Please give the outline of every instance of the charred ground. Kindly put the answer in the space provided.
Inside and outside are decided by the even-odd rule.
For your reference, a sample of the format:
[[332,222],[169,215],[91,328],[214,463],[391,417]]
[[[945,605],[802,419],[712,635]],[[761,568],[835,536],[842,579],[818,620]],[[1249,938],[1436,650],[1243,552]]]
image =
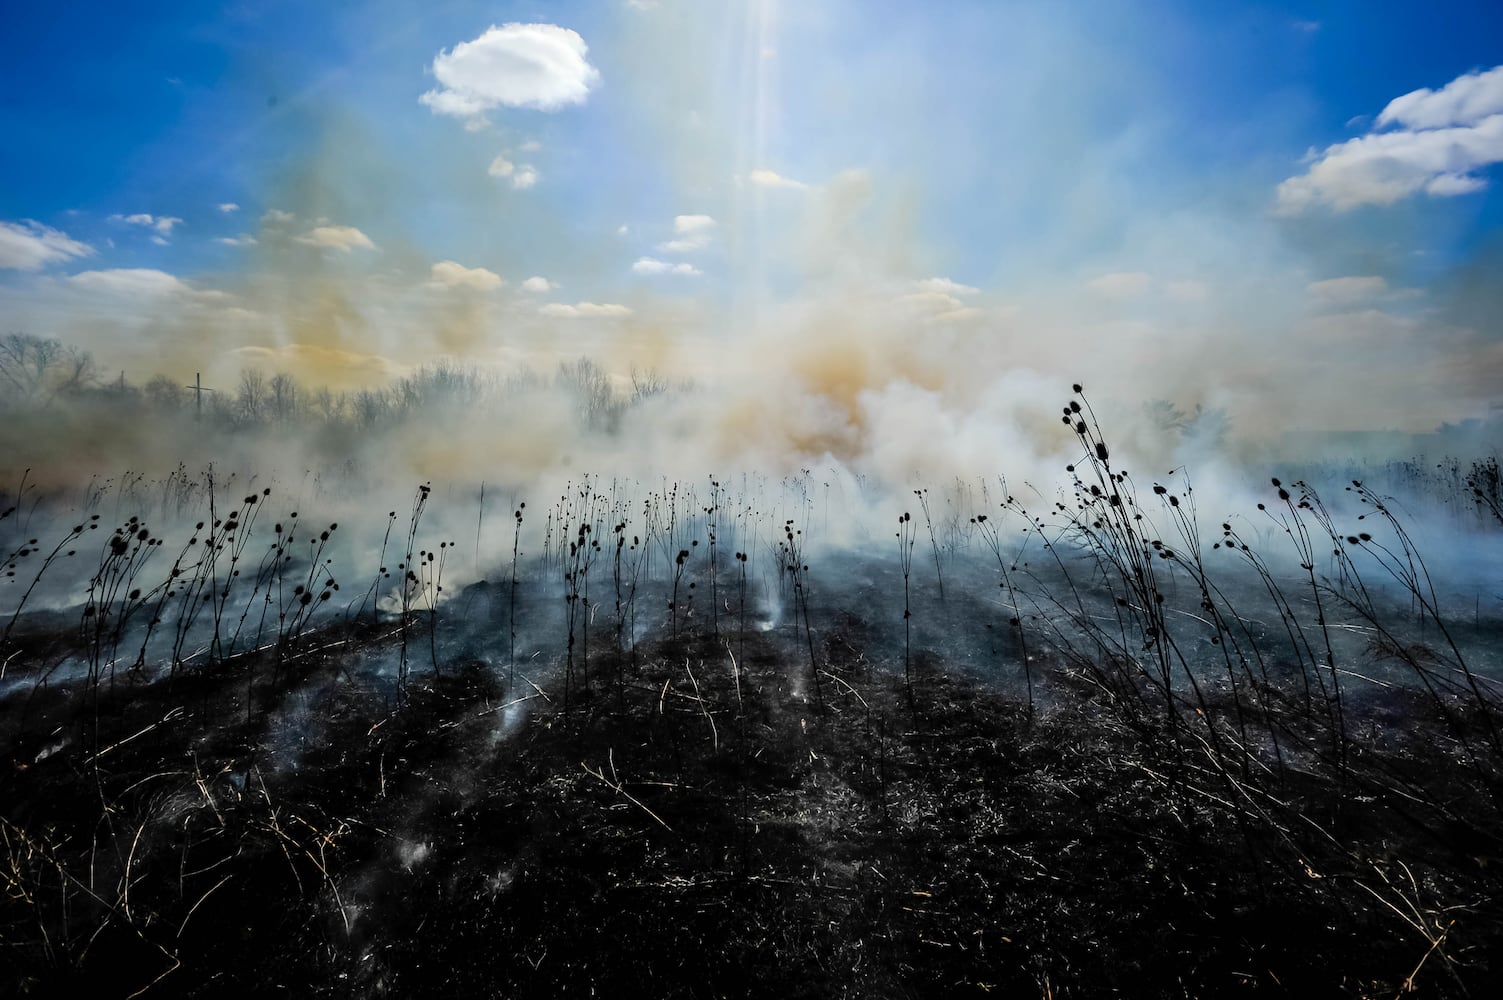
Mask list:
[[[1460,751],[1426,699],[1401,693],[1370,708],[1335,762],[1291,692],[1264,692],[1289,746],[1315,747],[1294,767],[1231,766],[1210,733],[1234,734],[1227,702],[1171,720],[1108,689],[1040,642],[1035,653],[1043,690],[1037,710],[925,647],[914,655],[911,701],[902,676],[865,658],[873,623],[846,611],[816,630],[819,693],[799,643],[780,633],[715,630],[699,619],[624,651],[603,643],[576,679],[566,712],[558,685],[496,669],[458,649],[437,674],[418,672],[399,707],[390,683],[353,666],[395,644],[391,623],[369,618],[315,641],[280,671],[251,657],[166,680],[32,687],[0,704],[14,745],[2,780],[6,993],[48,996],[69,985],[107,995],[205,996],[223,991],[334,996],[554,996],[625,990],[663,996],[1181,995],[1481,995],[1495,978],[1503,931],[1496,772]],[[477,635],[505,631],[497,588],[475,588]],[[62,636],[31,632],[21,639],[31,651]]]
[[[428,543],[420,523],[433,491],[419,486],[406,522],[389,513],[368,588],[340,580],[341,532],[266,514],[271,488],[226,507],[210,473],[200,493],[211,513],[171,547],[136,515],[110,533],[66,514],[54,549],[4,519],[17,594],[0,642],[0,726],[9,756],[0,774],[0,989],[19,996],[88,988],[98,995],[537,996],[932,996],[1486,995],[1503,953],[1503,738],[1496,613],[1475,582],[1432,572],[1393,500],[1355,479],[1335,509],[1306,484],[1274,481],[1259,514],[1203,530],[1183,474],[1139,487],[1117,466],[1081,396],[1063,409],[1083,454],[1053,500],[964,488],[944,497],[913,490],[912,511],[853,549],[810,546],[816,492],[807,476],[734,492],[718,481],[642,494],[589,478],[543,512],[542,553],[521,561],[522,504],[491,582],[443,590],[453,542]],[[1496,491],[1478,478],[1471,534],[1482,553],[1503,519]]]

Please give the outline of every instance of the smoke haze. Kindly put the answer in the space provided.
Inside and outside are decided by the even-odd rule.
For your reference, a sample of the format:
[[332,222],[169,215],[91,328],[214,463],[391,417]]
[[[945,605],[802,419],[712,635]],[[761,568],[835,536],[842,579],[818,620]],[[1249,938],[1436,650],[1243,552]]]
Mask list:
[[[214,79],[179,80],[184,102],[150,147],[53,212],[8,201],[0,300],[9,328],[90,353],[92,398],[21,399],[5,436],[5,471],[63,484],[133,468],[161,475],[179,462],[300,472],[354,460],[369,476],[536,484],[578,473],[692,478],[744,469],[775,477],[821,468],[902,490],[914,482],[1057,476],[1077,444],[1055,416],[1071,382],[1085,382],[1123,459],[1163,472],[1184,463],[1249,482],[1282,458],[1351,453],[1343,434],[1393,432],[1386,450],[1397,456],[1444,423],[1477,422],[1485,452],[1503,370],[1495,297],[1497,199],[1487,190],[1500,75],[1462,62],[1365,82],[1361,96],[1330,91],[1330,39],[1352,28],[1242,10],[1229,21],[1168,3],[1155,24],[1103,4],[1088,17],[1047,6],[885,12],[881,31],[849,2],[797,7],[767,0],[717,7],[666,1],[559,8],[557,25],[456,7],[421,23],[378,4],[358,18],[334,13],[297,39],[277,9],[246,13]],[[200,374],[213,391],[208,434],[190,397],[118,418],[125,394],[158,376],[181,388]],[[460,401],[412,400],[411,381],[438,367],[485,385]],[[270,434],[244,378],[291,377]],[[1241,60],[1217,60],[1206,44],[1252,21],[1260,33]],[[1399,182],[1378,185],[1362,151],[1381,145]],[[1436,129],[1451,129],[1455,162],[1427,168]],[[557,375],[585,357],[604,389]],[[1259,70],[1257,45],[1287,57]]]

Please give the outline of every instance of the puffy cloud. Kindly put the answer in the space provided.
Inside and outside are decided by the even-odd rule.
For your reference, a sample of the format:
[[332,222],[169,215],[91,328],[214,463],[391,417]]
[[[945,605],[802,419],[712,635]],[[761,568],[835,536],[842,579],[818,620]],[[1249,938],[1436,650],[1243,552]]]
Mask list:
[[918,290],[895,299],[896,304],[909,310],[917,318],[949,322],[974,318],[982,315],[981,310],[968,306],[947,289],[952,289],[961,294],[972,294],[978,290],[940,278],[913,283]]
[[240,207],[237,203],[231,202],[226,202],[224,203],[220,203],[217,207],[221,213],[232,213],[238,211]]
[[1438,91],[1423,88],[1392,100],[1376,120],[1378,129],[1395,127],[1388,131],[1376,131],[1330,146],[1315,156],[1307,172],[1280,183],[1277,193],[1278,212],[1294,216],[1323,204],[1339,212],[1365,205],[1388,205],[1421,192],[1438,197],[1462,196],[1483,189],[1488,182],[1475,172],[1503,160],[1503,66],[1488,71],[1461,76]]
[[493,26],[479,37],[439,53],[430,68],[443,89],[429,90],[419,100],[437,114],[472,118],[498,106],[527,107],[550,112],[585,100],[600,74],[587,60],[588,47],[576,32],[551,24],[508,23],[500,27]]
[[20,224],[0,222],[0,268],[33,271],[49,264],[92,254],[94,250],[88,245],[70,238],[65,233],[26,219]]
[[1321,203],[1341,212],[1364,205],[1387,205],[1422,191],[1439,197],[1475,192],[1487,183],[1470,172],[1503,160],[1503,113],[1472,127],[1378,133],[1360,137],[1328,148],[1306,174],[1286,180],[1278,187],[1278,207],[1281,214],[1299,214]]
[[714,229],[717,224],[715,219],[707,215],[701,214],[676,215],[674,220],[675,232],[684,235],[704,233]]
[[237,247],[253,246],[258,243],[257,239],[253,236],[249,234],[242,234],[237,237],[223,237],[217,238],[216,242],[226,246]]
[[473,132],[486,127],[486,122],[478,117],[488,108],[484,102],[450,90],[425,92],[420,98],[420,102],[428,106],[434,113],[469,119],[465,127]]
[[108,218],[112,221],[152,228],[163,237],[169,236],[175,226],[183,221],[181,218],[165,216],[154,216],[148,213],[138,213],[129,215],[112,215]]
[[897,302],[906,305],[916,307],[922,311],[940,313],[958,310],[964,307],[964,303],[959,299],[940,290],[924,290],[898,297]]
[[499,275],[485,268],[468,268],[453,261],[443,261],[432,264],[428,286],[449,290],[460,289],[469,289],[479,291],[492,291],[502,286],[505,282]]
[[1438,91],[1422,88],[1396,98],[1390,102],[1380,114],[1377,122],[1378,126],[1400,125],[1413,129],[1431,129],[1457,125],[1470,125],[1496,114],[1503,113],[1503,65],[1484,72],[1475,72],[1461,76]]
[[546,304],[540,307],[539,314],[546,317],[566,319],[589,318],[618,318],[631,315],[632,311],[629,307],[618,304],[599,304],[587,302],[581,302],[572,305],[556,303]]
[[523,190],[533,187],[538,179],[538,172],[533,166],[524,164],[520,165],[515,164],[502,155],[498,155],[491,163],[488,168],[488,172],[491,176],[508,179],[514,189]]
[[1487,187],[1487,181],[1479,176],[1461,174],[1441,174],[1429,180],[1424,187],[1428,194],[1444,197],[1449,196],[1457,196],[1477,192]]
[[193,295],[193,289],[174,275],[159,270],[133,268],[127,269],[94,270],[81,272],[66,279],[71,285],[86,291],[135,300],[160,298],[171,295]]
[[273,208],[264,213],[261,219],[262,223],[268,225],[282,225],[294,221],[295,217],[292,213]]
[[769,169],[755,169],[748,175],[748,179],[754,186],[767,188],[804,189],[808,187],[805,183],[783,176]]
[[521,288],[528,293],[539,294],[544,294],[557,287],[557,284],[542,276],[532,276],[521,282]]
[[717,224],[716,220],[708,215],[699,214],[677,215],[674,220],[674,230],[679,238],[659,244],[659,250],[670,253],[687,252],[701,249],[709,244]]
[[935,277],[916,281],[912,284],[918,292],[935,292],[950,295],[971,295],[979,293],[979,289],[958,283],[946,277]]
[[632,269],[635,273],[652,275],[661,274],[669,274],[689,276],[698,276],[703,272],[688,263],[676,263],[668,262],[649,257],[641,257],[632,265]]
[[338,250],[348,254],[353,248],[376,249],[375,245],[365,234],[355,227],[326,225],[317,227],[295,238],[297,242],[313,246]]

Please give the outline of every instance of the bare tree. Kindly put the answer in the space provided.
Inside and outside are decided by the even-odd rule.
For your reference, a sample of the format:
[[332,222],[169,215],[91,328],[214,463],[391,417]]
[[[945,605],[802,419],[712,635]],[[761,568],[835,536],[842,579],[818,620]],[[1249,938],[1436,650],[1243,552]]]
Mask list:
[[146,384],[143,389],[146,399],[152,407],[165,411],[174,411],[180,409],[186,401],[188,389],[177,380],[162,374],[156,374]]
[[353,414],[356,425],[363,430],[373,429],[385,419],[391,408],[387,392],[383,389],[364,389],[357,392],[353,399]]
[[0,396],[14,405],[46,406],[58,395],[76,392],[90,385],[94,379],[94,363],[90,353],[65,345],[53,338],[44,338],[22,333],[11,333],[0,339]]
[[259,423],[264,417],[268,399],[268,390],[264,373],[257,369],[242,370],[236,400],[237,417],[244,423]]
[[669,382],[654,368],[639,369],[636,365],[632,365],[630,374],[632,388],[631,399],[633,403],[639,403],[645,400],[663,394],[669,390]]
[[556,387],[573,395],[581,420],[590,427],[599,428],[609,427],[616,416],[617,409],[609,376],[597,363],[586,357],[580,357],[575,362],[561,362],[555,382]]
[[279,373],[270,379],[268,403],[272,420],[281,424],[292,423],[298,416],[300,400],[300,389],[294,377],[286,373]]
[[323,386],[312,393],[311,404],[313,412],[326,424],[338,423],[345,419],[348,406],[348,398],[344,393],[334,394],[327,386]]

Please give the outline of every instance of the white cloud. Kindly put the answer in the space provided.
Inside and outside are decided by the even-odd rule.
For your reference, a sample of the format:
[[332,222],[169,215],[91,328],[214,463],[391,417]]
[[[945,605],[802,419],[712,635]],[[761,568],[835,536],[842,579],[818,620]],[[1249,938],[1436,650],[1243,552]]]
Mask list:
[[237,203],[229,202],[221,203],[216,207],[222,213],[232,213],[238,211],[240,207]]
[[657,8],[659,4],[659,0],[625,0],[626,6],[634,10],[645,11]]
[[899,297],[897,301],[902,304],[916,307],[922,311],[938,313],[950,312],[964,308],[964,303],[957,298],[943,291],[937,290],[923,290]]
[[649,257],[641,257],[631,266],[634,273],[654,275],[659,274],[668,274],[688,276],[698,276],[703,272],[687,263],[672,263]]
[[707,215],[699,214],[677,215],[674,220],[674,229],[679,238],[659,244],[658,250],[670,253],[687,252],[701,249],[708,245],[717,224],[716,220]]
[[1498,114],[1473,127],[1374,133],[1328,147],[1306,174],[1286,180],[1278,187],[1278,207],[1281,214],[1299,214],[1322,203],[1342,212],[1364,205],[1388,205],[1422,191],[1437,196],[1451,196],[1474,192],[1486,186],[1486,181],[1471,172],[1503,160],[1503,114]]
[[1388,282],[1382,276],[1348,276],[1310,282],[1306,288],[1307,296],[1313,301],[1323,304],[1347,304],[1369,300],[1383,295],[1388,289]]
[[537,171],[533,166],[524,164],[520,165],[512,163],[503,155],[499,155],[491,163],[488,168],[488,172],[492,177],[506,178],[514,189],[523,190],[533,187],[536,183],[539,176]]
[[486,123],[481,117],[488,106],[478,99],[471,98],[454,91],[426,91],[420,98],[420,102],[428,106],[435,113],[468,119],[465,126],[468,131],[477,131],[484,127]]
[[430,68],[443,89],[426,91],[419,100],[436,113],[472,119],[497,106],[525,107],[551,111],[583,102],[600,75],[587,59],[588,48],[577,32],[554,25],[509,23],[499,27],[493,26],[479,37],[439,53]]
[[1307,172],[1283,181],[1276,192],[1279,214],[1296,215],[1323,204],[1339,212],[1365,205],[1387,205],[1422,192],[1439,197],[1461,196],[1486,188],[1487,181],[1475,172],[1503,161],[1503,66],[1488,71],[1461,76],[1438,91],[1420,89],[1392,100],[1377,118],[1377,127],[1398,126],[1388,131],[1376,131],[1330,146],[1314,156]]
[[485,268],[468,268],[453,261],[440,261],[431,266],[429,286],[451,290],[464,288],[480,291],[491,291],[501,287],[505,282],[499,275]]
[[958,283],[946,277],[935,277],[916,281],[913,284],[914,288],[921,292],[937,292],[952,295],[971,295],[979,293],[979,289]]
[[1390,102],[1380,114],[1377,122],[1378,126],[1400,125],[1413,129],[1433,129],[1456,125],[1473,125],[1495,114],[1503,113],[1503,65],[1484,72],[1470,73],[1457,78],[1438,91],[1422,88],[1396,98]]
[[548,292],[557,287],[557,284],[542,276],[532,276],[522,281],[521,288],[528,293],[543,294]]
[[1091,292],[1111,299],[1125,299],[1136,298],[1146,293],[1152,285],[1152,276],[1142,272],[1115,272],[1099,276],[1087,282],[1087,287]]
[[159,270],[149,269],[111,269],[80,272],[65,279],[71,284],[86,291],[133,299],[150,299],[173,295],[185,295],[193,293],[191,287],[173,275]]
[[542,147],[541,141],[533,140],[529,140],[522,143],[518,148],[521,152],[528,153],[534,153],[540,151]]
[[291,213],[278,209],[273,208],[269,210],[262,216],[261,220],[263,224],[272,225],[277,225],[289,223],[295,220],[295,216]]
[[163,237],[170,236],[174,227],[183,221],[181,218],[164,216],[157,217],[147,213],[137,213],[129,215],[113,215],[109,217],[110,221],[121,222],[128,224],[152,228]]
[[233,247],[239,247],[252,246],[258,243],[257,239],[253,236],[249,234],[242,234],[237,237],[221,237],[216,240],[220,244]]
[[717,224],[715,219],[707,215],[701,214],[676,215],[674,221],[675,232],[684,235],[707,232],[714,229]]
[[295,238],[297,242],[313,246],[337,250],[347,253],[354,248],[376,249],[375,245],[365,234],[355,227],[326,225],[317,227]]
[[1441,174],[1429,180],[1425,186],[1425,191],[1429,194],[1442,197],[1463,195],[1479,191],[1487,187],[1487,181],[1480,177],[1463,174]]
[[769,169],[756,169],[749,174],[748,179],[754,186],[770,188],[805,189],[809,186],[804,183],[781,175]]
[[942,278],[913,282],[916,291],[895,298],[893,303],[908,310],[917,318],[941,322],[949,322],[971,319],[982,315],[982,310],[966,305],[957,295],[974,294],[979,290]]
[[0,222],[0,268],[31,271],[39,269],[47,264],[93,254],[94,250],[88,245],[70,238],[65,233],[26,219],[20,224]]
[[546,317],[567,319],[586,318],[617,318],[631,315],[632,311],[629,307],[618,304],[599,304],[587,302],[581,302],[572,305],[555,303],[546,304],[540,307],[539,314]]

